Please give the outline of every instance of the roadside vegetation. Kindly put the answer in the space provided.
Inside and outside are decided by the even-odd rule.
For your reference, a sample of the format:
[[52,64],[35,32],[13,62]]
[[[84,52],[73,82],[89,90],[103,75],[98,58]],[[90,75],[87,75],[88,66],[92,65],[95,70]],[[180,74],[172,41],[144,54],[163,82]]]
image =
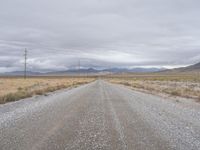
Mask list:
[[49,92],[51,92],[62,89],[66,88],[75,87],[79,85],[88,83],[94,81],[94,78],[78,77],[74,78],[70,77],[33,77],[26,79],[25,79],[18,77],[4,77],[0,78],[0,104],[2,104],[7,102],[16,101],[25,98],[30,97],[36,95],[45,95]]
[[200,74],[138,74],[132,75],[134,74],[130,75],[120,75],[113,77],[108,78],[109,81],[113,83],[122,84],[130,87],[137,90],[140,90],[156,94],[160,93],[161,94],[167,94],[173,96],[178,96],[182,97],[195,99],[199,101],[200,101]]

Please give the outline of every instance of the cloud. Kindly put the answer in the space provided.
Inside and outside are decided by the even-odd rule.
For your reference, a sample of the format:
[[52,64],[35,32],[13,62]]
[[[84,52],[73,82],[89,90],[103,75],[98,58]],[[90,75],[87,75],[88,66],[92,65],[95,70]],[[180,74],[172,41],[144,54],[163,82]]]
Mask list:
[[115,67],[152,66],[167,66],[188,65],[198,62],[200,57],[200,18],[199,20],[200,11],[199,6],[200,2],[197,0],[184,1],[180,0],[95,0],[60,0],[58,1],[54,0],[50,1],[46,0],[9,0],[1,2],[0,8],[0,54],[0,72],[16,70],[22,70],[23,66],[23,52],[26,47],[28,50],[28,55],[29,69],[39,71],[58,70],[62,70],[78,66],[78,60],[81,60],[83,66],[88,67]]

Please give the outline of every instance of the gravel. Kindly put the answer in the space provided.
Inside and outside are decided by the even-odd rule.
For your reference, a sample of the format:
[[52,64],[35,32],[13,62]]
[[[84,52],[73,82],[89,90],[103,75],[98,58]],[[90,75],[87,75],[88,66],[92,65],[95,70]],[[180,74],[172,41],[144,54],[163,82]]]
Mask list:
[[196,150],[200,149],[200,104],[190,100],[184,99],[175,100],[171,98],[164,98],[131,90],[120,85],[111,84],[101,80],[69,90],[69,89],[59,91],[52,93],[47,96],[39,96],[5,104],[0,106],[0,149],[5,150],[11,149],[20,150],[63,150],[91,149],[120,150],[132,149],[141,150],[149,149],[156,150],[170,149],[185,150]]

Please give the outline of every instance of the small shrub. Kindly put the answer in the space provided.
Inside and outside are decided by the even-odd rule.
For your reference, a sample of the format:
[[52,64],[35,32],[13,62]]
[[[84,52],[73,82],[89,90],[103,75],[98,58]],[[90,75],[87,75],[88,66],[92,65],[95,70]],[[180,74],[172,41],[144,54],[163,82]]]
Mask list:
[[61,89],[66,88],[66,86],[62,84],[63,85],[59,85],[58,84],[57,89]]
[[17,90],[20,91],[24,89],[22,87],[18,87]]
[[176,90],[173,91],[172,90],[170,94],[174,96],[181,96],[181,93]]
[[43,95],[45,93],[44,90],[37,90],[33,92],[35,93],[33,94],[39,95]]
[[147,86],[146,85],[145,90],[152,91],[156,90],[152,87],[148,86]]
[[133,86],[133,87],[141,89],[142,89],[146,88],[142,85],[138,83],[134,83]]
[[55,88],[51,87],[48,87],[46,90],[46,91],[51,92],[55,91]]
[[123,85],[127,86],[131,86],[132,85],[128,82],[122,82]]

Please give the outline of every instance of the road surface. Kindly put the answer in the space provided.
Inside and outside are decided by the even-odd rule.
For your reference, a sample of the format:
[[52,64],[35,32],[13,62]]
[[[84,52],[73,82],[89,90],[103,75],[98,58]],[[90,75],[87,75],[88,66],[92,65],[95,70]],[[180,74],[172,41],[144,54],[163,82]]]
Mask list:
[[41,96],[30,98],[16,102],[0,105],[0,150],[80,150],[127,150],[125,149],[134,150],[161,150],[174,149],[195,150],[200,149],[200,104],[189,101],[178,101],[166,99],[151,95],[133,91],[120,85],[116,85],[100,80],[94,82],[71,90],[59,91],[45,96]]

